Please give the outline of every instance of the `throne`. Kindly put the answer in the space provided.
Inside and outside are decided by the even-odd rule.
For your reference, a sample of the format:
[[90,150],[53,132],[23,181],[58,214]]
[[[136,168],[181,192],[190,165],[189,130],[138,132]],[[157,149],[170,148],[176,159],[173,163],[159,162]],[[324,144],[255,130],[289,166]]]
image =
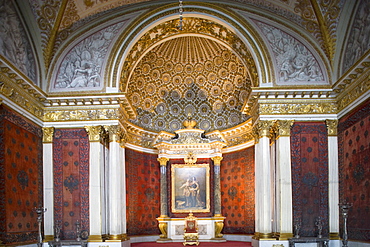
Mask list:
[[199,245],[199,241],[197,219],[195,216],[194,217],[191,211],[188,216],[185,219],[184,238],[183,246],[184,245],[195,245],[193,244]]

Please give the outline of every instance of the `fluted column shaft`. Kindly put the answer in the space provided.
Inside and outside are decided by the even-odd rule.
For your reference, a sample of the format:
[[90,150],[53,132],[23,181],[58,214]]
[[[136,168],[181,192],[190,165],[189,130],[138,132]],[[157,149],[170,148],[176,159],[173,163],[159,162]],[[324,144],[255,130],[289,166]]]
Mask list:
[[44,206],[42,206],[48,210],[44,214],[44,229],[45,241],[50,241],[54,239],[54,201],[53,203],[54,198],[53,167],[53,143],[54,127],[49,127],[47,128],[43,128],[43,188],[43,194]]
[[279,240],[286,240],[289,238],[293,237],[293,219],[292,196],[292,184],[291,165],[290,130],[294,120],[279,120],[276,124],[277,133],[276,134],[276,183],[277,191],[276,195],[277,215],[277,231],[279,234]]
[[122,164],[124,161],[122,156],[122,152],[120,152],[121,133],[122,133],[120,126],[115,125],[113,126],[106,126],[105,129],[107,131],[109,138],[109,146],[108,165],[108,169],[106,170],[107,178],[107,184],[108,190],[106,190],[107,195],[107,199],[108,233],[109,233],[108,238],[106,241],[111,242],[120,242],[125,237],[123,234],[123,221],[122,208],[123,184],[124,184],[123,171],[124,166]]
[[256,233],[255,238],[262,239],[270,239],[272,236],[272,190],[271,186],[272,180],[271,171],[270,138],[270,129],[273,123],[272,121],[260,121],[256,127],[255,130],[256,135],[255,156],[256,163],[255,168],[255,177],[256,199]]
[[103,132],[103,126],[86,126],[85,128],[89,136],[90,146],[90,152],[89,159],[90,157],[89,174],[89,208],[90,232],[88,242],[102,242],[102,230],[103,226],[102,213],[103,215],[102,209],[104,201],[102,196],[103,192],[103,186],[104,176],[102,168],[104,165],[104,146],[101,142],[101,136]]
[[340,239],[339,234],[339,206],[338,208],[339,200],[339,180],[338,157],[338,147],[337,132],[337,128],[338,120],[326,120],[326,122],[328,133],[328,168],[329,176],[328,174],[329,180],[329,233],[331,239]]

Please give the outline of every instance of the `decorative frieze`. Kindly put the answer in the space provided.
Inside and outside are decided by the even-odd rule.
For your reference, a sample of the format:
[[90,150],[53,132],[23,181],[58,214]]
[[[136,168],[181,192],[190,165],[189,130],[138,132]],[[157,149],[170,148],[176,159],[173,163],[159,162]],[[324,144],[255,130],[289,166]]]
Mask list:
[[272,115],[295,114],[336,114],[338,111],[337,103],[333,102],[313,102],[301,103],[297,102],[283,103],[275,103],[268,102],[264,103],[259,103],[259,115]]

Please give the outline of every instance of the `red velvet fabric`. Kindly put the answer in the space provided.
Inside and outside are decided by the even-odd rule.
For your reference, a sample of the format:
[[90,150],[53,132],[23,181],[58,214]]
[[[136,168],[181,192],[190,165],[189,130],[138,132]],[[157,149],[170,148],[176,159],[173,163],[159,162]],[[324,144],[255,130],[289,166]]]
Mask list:
[[221,163],[221,195],[222,215],[226,217],[222,233],[227,234],[254,234],[255,216],[255,184],[254,165],[255,167],[254,158],[254,146],[240,151],[224,154]]
[[296,122],[293,126],[291,132],[291,147],[293,199],[293,214],[294,224],[301,223],[300,235],[306,237],[318,235],[318,229],[316,223],[321,216],[323,226],[322,231],[322,236],[328,236],[328,216],[329,218],[328,206],[328,144],[326,123],[322,122]]
[[80,230],[89,230],[89,141],[87,133],[84,129],[56,129],[54,135],[53,151],[54,173],[54,221],[61,226],[61,239],[76,239],[76,223],[80,222]]
[[0,106],[0,199],[0,240],[5,244],[12,244],[16,245],[37,240],[38,225],[37,222],[37,215],[34,211],[34,209],[43,205],[42,188],[42,132],[40,127],[7,108]]
[[134,235],[151,235],[160,234],[158,226],[158,222],[156,219],[160,214],[160,166],[157,160],[157,155],[144,153],[129,149],[126,149],[126,178],[127,200],[127,233],[129,236]]
[[348,234],[350,239],[366,241],[370,241],[370,212],[369,208],[370,202],[370,130],[370,100],[339,120],[338,129],[339,158],[340,180],[340,202],[351,202],[353,205],[349,212],[348,225]]

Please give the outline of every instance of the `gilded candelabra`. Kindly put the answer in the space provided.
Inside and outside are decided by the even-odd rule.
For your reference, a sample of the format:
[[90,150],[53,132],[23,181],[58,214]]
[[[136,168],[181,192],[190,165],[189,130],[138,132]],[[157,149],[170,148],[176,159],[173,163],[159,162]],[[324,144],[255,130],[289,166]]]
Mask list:
[[339,206],[341,210],[343,218],[344,223],[343,224],[343,237],[342,243],[343,241],[343,247],[348,247],[348,239],[347,222],[349,209],[354,205],[351,203],[349,203],[345,201],[344,203],[340,203]]

